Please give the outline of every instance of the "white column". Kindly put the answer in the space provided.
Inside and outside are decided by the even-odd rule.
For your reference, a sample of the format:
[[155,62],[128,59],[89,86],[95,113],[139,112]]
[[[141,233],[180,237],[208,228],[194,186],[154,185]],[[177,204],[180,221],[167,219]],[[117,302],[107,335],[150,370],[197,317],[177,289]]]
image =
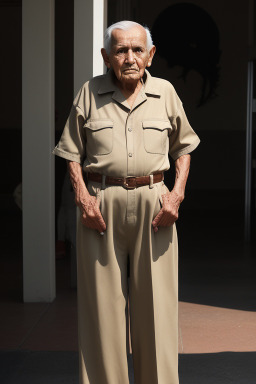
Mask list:
[[103,46],[103,37],[104,31],[107,25],[107,0],[74,0],[74,96],[76,95],[80,87],[88,80],[93,77],[104,73],[104,67],[103,60],[101,56],[101,49]]
[[[88,80],[95,76],[103,74],[105,71],[104,63],[101,54],[101,48],[103,48],[103,39],[104,31],[107,26],[107,0],[74,0],[74,98],[81,86]],[[73,248],[71,252],[71,285],[76,287],[76,252]]]
[[54,147],[54,0],[22,0],[22,159],[23,215],[23,297],[25,302],[52,302],[56,296],[55,277],[55,233],[54,218],[55,214],[54,193],[54,156],[50,153]]

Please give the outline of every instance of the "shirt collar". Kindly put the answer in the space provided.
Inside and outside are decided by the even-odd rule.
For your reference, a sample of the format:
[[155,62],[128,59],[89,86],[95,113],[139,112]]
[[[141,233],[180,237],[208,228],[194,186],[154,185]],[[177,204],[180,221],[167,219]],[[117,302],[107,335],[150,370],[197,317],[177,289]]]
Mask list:
[[[98,94],[102,94],[110,92],[114,92],[118,90],[117,86],[114,82],[114,72],[111,68],[102,79],[101,85],[98,91]],[[143,77],[144,83],[144,90],[145,94],[159,96],[161,95],[159,90],[155,87],[153,79],[149,72],[145,69],[145,72]]]
[[116,91],[118,87],[116,85],[114,82],[114,72],[111,68],[102,78],[100,87],[98,91],[98,94],[102,94]]
[[[158,88],[156,87],[155,86],[154,81],[152,77],[149,72],[145,69],[145,72],[143,77],[144,83],[144,92],[149,95],[161,96],[161,94]],[[144,79],[145,76],[145,81]]]

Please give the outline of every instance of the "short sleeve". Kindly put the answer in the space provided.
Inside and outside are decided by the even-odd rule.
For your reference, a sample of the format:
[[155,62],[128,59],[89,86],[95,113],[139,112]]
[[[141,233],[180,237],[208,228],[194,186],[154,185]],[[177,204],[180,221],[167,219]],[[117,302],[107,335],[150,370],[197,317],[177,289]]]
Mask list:
[[80,90],[73,103],[71,110],[60,139],[58,143],[54,149],[52,153],[63,158],[68,160],[77,162],[82,164],[86,155],[85,151],[86,139],[85,130],[83,127],[85,123],[86,118],[83,110],[79,104],[79,99],[81,99],[81,95],[82,91]]
[[173,160],[177,160],[180,156],[191,153],[199,144],[200,140],[198,136],[192,128],[189,123],[181,102],[174,117],[171,119],[172,129],[169,139],[169,153]]

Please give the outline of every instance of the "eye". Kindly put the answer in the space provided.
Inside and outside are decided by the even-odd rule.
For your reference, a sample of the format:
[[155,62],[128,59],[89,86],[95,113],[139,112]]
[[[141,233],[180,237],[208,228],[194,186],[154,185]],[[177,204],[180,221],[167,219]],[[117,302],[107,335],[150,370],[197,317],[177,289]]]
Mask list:
[[117,54],[124,54],[125,53],[125,49],[121,48],[117,50]]
[[136,47],[135,50],[135,52],[139,53],[143,52],[142,48],[140,47]]

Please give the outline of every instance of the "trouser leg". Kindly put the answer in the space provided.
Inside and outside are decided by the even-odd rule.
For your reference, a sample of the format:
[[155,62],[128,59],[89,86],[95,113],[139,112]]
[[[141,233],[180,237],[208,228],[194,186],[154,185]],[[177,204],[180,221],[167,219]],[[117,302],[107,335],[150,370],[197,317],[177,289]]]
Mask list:
[[[126,235],[123,225],[114,227],[115,223],[120,223],[124,215],[123,210],[122,193],[118,204],[113,205],[115,189],[108,188],[104,191],[103,216],[107,225],[107,229],[103,237],[94,230],[90,230],[78,222],[77,244],[78,250],[78,280],[77,284],[78,296],[78,323],[80,378],[80,384],[129,384],[126,345],[126,321],[125,310],[127,299],[127,250],[125,241]],[[89,191],[93,194],[92,187],[88,186]],[[113,230],[118,235],[113,237]]]
[[151,190],[143,187],[137,190],[137,221],[134,229],[130,234],[130,287],[129,291],[131,319],[131,333],[134,371],[136,384],[178,384],[178,265],[178,253],[176,227],[160,228],[157,234],[153,232],[151,223],[153,218],[160,209],[159,198],[159,192],[157,188]]

